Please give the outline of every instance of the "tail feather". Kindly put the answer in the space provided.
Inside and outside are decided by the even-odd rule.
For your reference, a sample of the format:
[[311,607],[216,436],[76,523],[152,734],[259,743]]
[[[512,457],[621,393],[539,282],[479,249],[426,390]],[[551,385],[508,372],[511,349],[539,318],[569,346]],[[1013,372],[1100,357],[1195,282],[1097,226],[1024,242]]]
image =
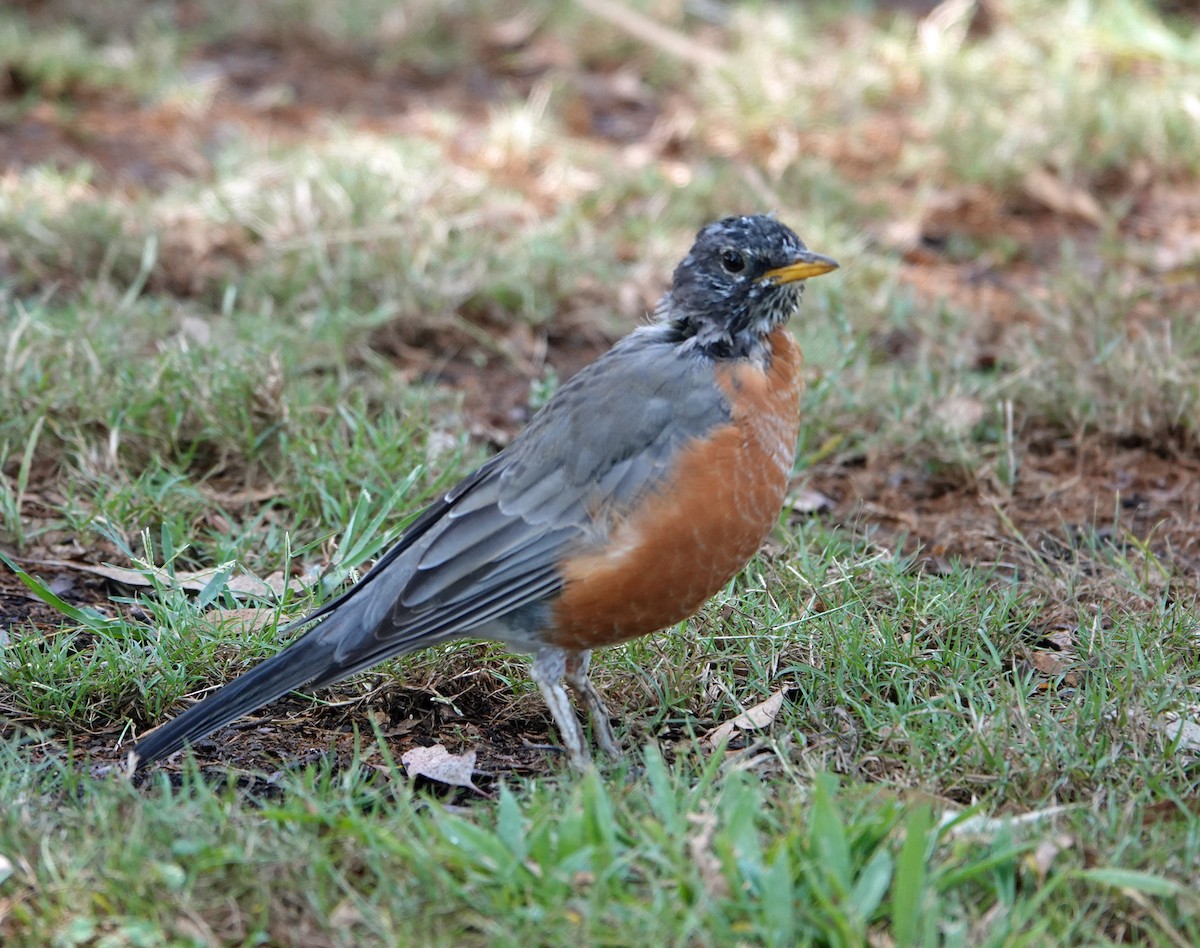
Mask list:
[[330,644],[321,642],[311,633],[207,697],[202,701],[148,734],[133,747],[133,754],[138,757],[133,767],[143,767],[209,735],[221,727],[305,685],[322,672],[332,650]]
[[237,678],[175,718],[157,728],[136,744],[133,750],[135,768],[140,768],[180,750],[186,744],[196,742],[221,727],[293,691],[320,679],[331,681],[342,676],[329,676],[337,646],[336,637],[328,635],[331,617],[276,655]]

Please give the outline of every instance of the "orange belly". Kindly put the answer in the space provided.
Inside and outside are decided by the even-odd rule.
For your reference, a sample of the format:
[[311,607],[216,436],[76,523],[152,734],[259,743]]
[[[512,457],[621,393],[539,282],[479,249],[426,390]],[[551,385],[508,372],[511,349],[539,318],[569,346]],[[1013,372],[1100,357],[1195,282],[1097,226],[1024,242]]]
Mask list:
[[770,336],[771,360],[765,371],[747,362],[718,367],[717,379],[732,407],[732,422],[680,451],[669,477],[609,529],[604,549],[573,557],[562,564],[564,590],[554,609],[554,628],[546,636],[561,648],[586,649],[613,644],[674,624],[693,614],[752,558],[778,519],[792,467],[799,421],[800,351],[786,330],[780,329]]

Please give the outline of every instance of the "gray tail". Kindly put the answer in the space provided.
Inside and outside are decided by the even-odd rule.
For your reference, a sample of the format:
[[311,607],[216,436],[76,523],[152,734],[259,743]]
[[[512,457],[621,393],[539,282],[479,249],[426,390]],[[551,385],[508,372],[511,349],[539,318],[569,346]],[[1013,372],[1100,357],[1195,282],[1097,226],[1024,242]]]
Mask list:
[[402,536],[361,581],[337,598],[288,626],[282,634],[320,620],[319,624],[275,656],[237,678],[179,716],[151,732],[133,748],[133,766],[137,769],[164,757],[296,689],[331,684],[379,662],[458,635],[458,626],[429,628],[427,622],[403,635],[389,625],[389,635],[376,636],[376,626],[385,621],[391,623],[390,611],[399,595],[397,585],[408,573],[395,565],[402,555],[445,515],[457,498],[487,476],[497,462],[493,459],[439,500],[427,507],[405,530]]
[[205,737],[219,728],[299,688],[330,683],[353,672],[353,667],[342,672],[337,666],[338,636],[329,634],[338,620],[332,615],[284,650],[237,678],[172,720],[158,727],[135,745],[132,752],[136,757],[134,767],[139,769]]

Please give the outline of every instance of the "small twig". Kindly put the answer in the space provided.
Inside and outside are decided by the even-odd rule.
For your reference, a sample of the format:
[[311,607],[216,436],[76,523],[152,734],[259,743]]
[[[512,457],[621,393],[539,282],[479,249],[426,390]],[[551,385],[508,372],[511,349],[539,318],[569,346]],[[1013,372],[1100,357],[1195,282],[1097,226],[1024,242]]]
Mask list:
[[719,68],[725,64],[727,57],[721,52],[698,42],[614,0],[579,0],[579,5],[594,15],[603,19],[640,41],[676,58],[685,60],[703,68]]

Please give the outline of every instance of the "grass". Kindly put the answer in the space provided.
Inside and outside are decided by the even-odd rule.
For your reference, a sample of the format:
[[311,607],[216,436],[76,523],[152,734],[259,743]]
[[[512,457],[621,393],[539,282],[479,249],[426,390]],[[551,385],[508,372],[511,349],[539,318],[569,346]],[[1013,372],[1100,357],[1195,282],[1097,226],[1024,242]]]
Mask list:
[[[502,786],[488,805],[455,811],[368,767],[311,766],[289,775],[278,799],[191,779],[182,793],[161,780],[140,792],[119,781],[83,779],[60,765],[6,767],[6,799],[18,801],[24,819],[7,834],[13,874],[38,901],[17,901],[12,919],[31,943],[49,940],[291,941],[299,927],[332,942],[416,940],[422,943],[513,943],[535,930],[541,939],[631,937],[718,944],[747,937],[775,945],[809,941],[856,944],[887,923],[905,943],[1037,940],[1077,928],[1155,937],[1140,909],[1152,898],[1169,912],[1194,910],[1195,890],[1163,876],[1162,865],[1195,865],[1198,834],[1127,833],[1124,807],[1072,807],[1055,822],[1061,839],[1085,839],[1091,833],[1125,836],[1120,869],[1090,867],[1087,848],[1066,845],[1048,874],[1033,858],[1045,827],[977,830],[964,818],[937,828],[929,802],[911,802],[893,793],[843,787],[827,773],[765,784],[743,770],[722,771],[718,759],[666,763],[649,749],[637,773]],[[93,892],[86,912],[70,896],[77,890]],[[106,830],[114,817],[123,823],[119,836]]]
[[[0,43],[21,82],[2,102],[12,142],[50,126],[69,144],[5,169],[0,193],[0,548],[56,606],[31,605],[10,569],[0,576],[0,799],[0,938],[11,944],[882,944],[1195,943],[1200,941],[1198,768],[1198,704],[1195,468],[1200,439],[1200,340],[1188,204],[1196,157],[1194,21],[1168,21],[1134,0],[1063,5],[1012,0],[982,23],[952,3],[922,22],[883,9],[740,4],[712,22],[685,4],[633,4],[676,35],[665,45],[579,5],[405,5],[201,4],[184,26],[167,6],[66,4],[68,24],[0,12]],[[503,395],[522,379],[537,403],[570,371],[563,353],[595,351],[643,318],[698,225],[713,216],[771,208],[844,269],[810,286],[795,328],[809,366],[796,485],[830,495],[832,511],[787,510],[766,550],[692,621],[597,657],[595,677],[616,709],[626,762],[578,780],[527,741],[544,741],[551,724],[520,658],[474,642],[407,657],[308,700],[293,699],[135,787],[116,773],[117,745],[277,650],[276,623],[326,598],[381,550],[419,504],[469,470],[515,427]],[[480,751],[480,793],[407,780],[397,759],[414,744]],[[705,734],[779,694],[775,721],[714,748]],[[90,585],[62,561],[133,567],[140,584]],[[276,597],[239,591],[245,575],[321,578]],[[248,91],[215,77],[240,64],[246,55],[271,73]],[[322,70],[324,103],[284,53]],[[181,588],[191,570],[222,568],[202,590]],[[140,119],[108,131],[105,107]],[[120,141],[142,127],[182,131]],[[438,379],[467,379],[464,401]]]

